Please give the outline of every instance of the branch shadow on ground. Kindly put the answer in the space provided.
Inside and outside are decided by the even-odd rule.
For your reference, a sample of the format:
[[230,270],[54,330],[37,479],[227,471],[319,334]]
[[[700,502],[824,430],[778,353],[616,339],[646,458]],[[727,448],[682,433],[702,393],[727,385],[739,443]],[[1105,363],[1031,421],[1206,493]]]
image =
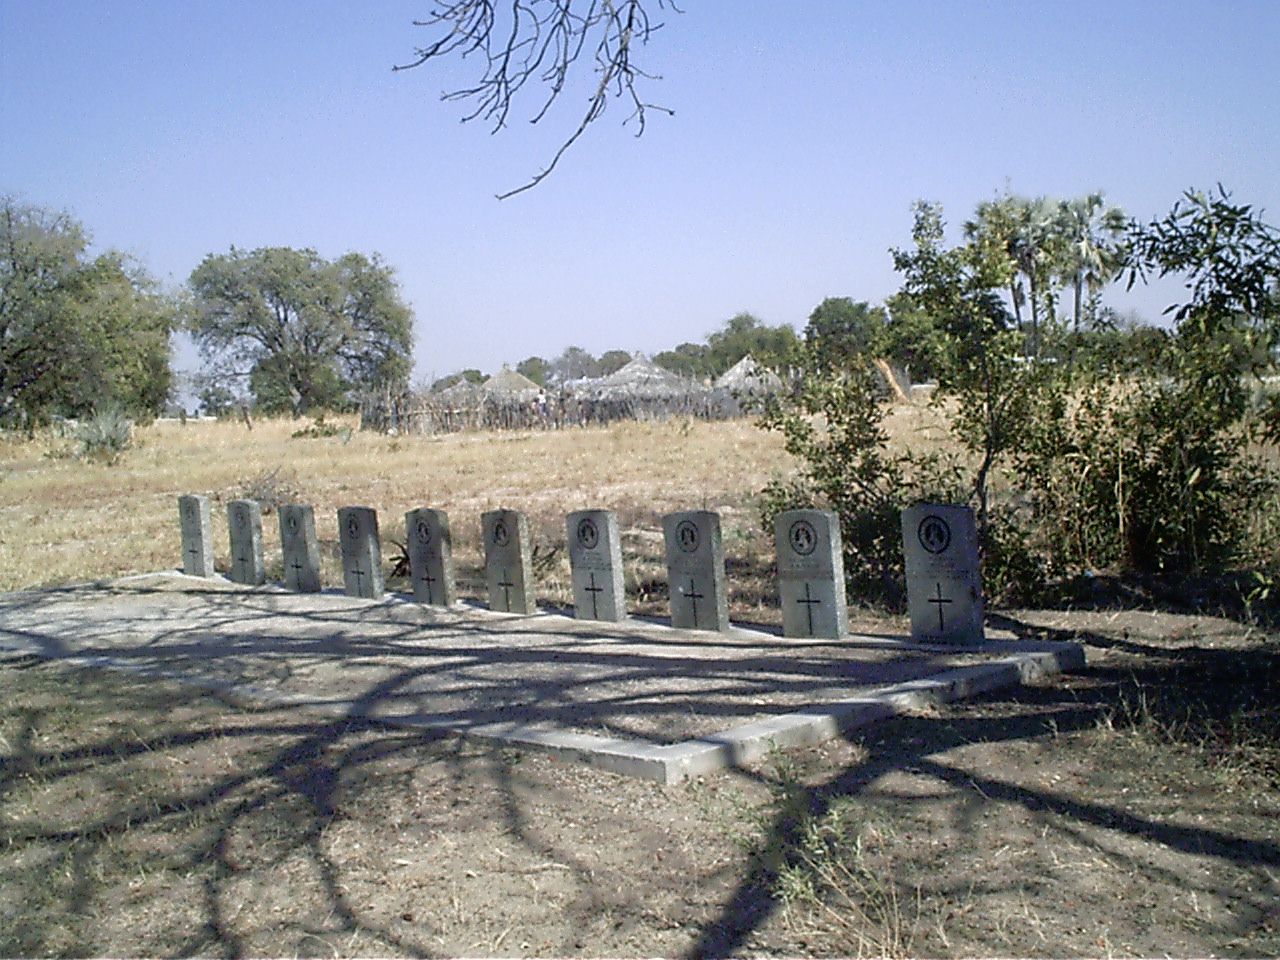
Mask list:
[[[1088,668],[1092,683],[1082,691],[1055,684],[987,695],[975,703],[1018,705],[1013,715],[966,715],[962,706],[950,718],[904,717],[850,736],[868,749],[866,759],[815,784],[798,784],[784,771],[761,770],[753,774],[776,793],[775,813],[755,849],[754,864],[713,921],[706,925],[687,955],[693,959],[737,955],[779,909],[779,879],[786,871],[803,873],[813,865],[803,857],[805,825],[821,820],[841,801],[866,795],[889,773],[908,771],[970,797],[957,817],[973,817],[974,811],[995,804],[1018,806],[1082,840],[1100,830],[1102,836],[1138,839],[1173,851],[1211,858],[1250,874],[1254,887],[1246,902],[1257,923],[1275,925],[1275,904],[1280,896],[1280,842],[1273,834],[1243,835],[1207,826],[1163,822],[1113,803],[1096,802],[1062,790],[1041,789],[992,775],[981,775],[947,759],[948,752],[974,744],[1015,743],[1096,730],[1100,724],[1148,724],[1162,736],[1186,738],[1203,748],[1206,738],[1234,736],[1232,726],[1244,719],[1253,736],[1270,744],[1260,775],[1280,792],[1280,767],[1274,747],[1280,740],[1280,651],[1263,643],[1244,651],[1191,647],[1168,649],[1079,632],[1047,631],[1003,617],[998,624],[1024,636],[1077,641],[1134,655],[1133,661],[1120,666]],[[931,798],[896,796],[893,801],[903,807],[929,805]],[[1239,895],[1240,891],[1204,882],[1203,893]],[[1178,875],[1177,882],[1194,890],[1198,879]],[[973,828],[973,822],[958,822],[961,832]],[[959,891],[934,889],[933,894],[956,895]]]
[[[250,706],[234,695],[131,682],[125,704],[94,682],[95,670],[75,670],[73,705],[62,707],[55,690],[46,706],[9,706],[0,784],[9,887],[42,902],[0,939],[0,952],[21,955],[101,953],[84,922],[84,906],[103,885],[102,872],[143,829],[170,837],[163,858],[167,869],[200,878],[199,908],[162,939],[141,942],[136,952],[241,956],[264,950],[262,942],[245,933],[238,914],[246,872],[307,869],[323,895],[323,920],[291,924],[276,945],[283,952],[315,953],[315,942],[354,944],[353,950],[427,956],[437,952],[418,930],[410,930],[352,900],[350,869],[335,856],[331,834],[355,808],[369,801],[359,778],[385,761],[415,762],[426,755],[441,763],[460,792],[481,781],[495,792],[508,835],[536,858],[553,860],[573,875],[585,916],[594,906],[590,851],[551,841],[539,831],[503,747],[478,747],[445,733],[391,729],[369,715],[415,673],[411,668],[362,691],[344,716],[318,718],[293,706]],[[1246,869],[1280,867],[1280,845],[1272,838],[1238,835],[1208,826],[1165,823],[1119,806],[970,772],[947,759],[948,752],[972,743],[1009,743],[1091,729],[1142,691],[1169,690],[1169,696],[1144,707],[1172,725],[1179,703],[1200,703],[1209,715],[1258,709],[1280,702],[1280,663],[1274,652],[1154,648],[1094,635],[1070,637],[1144,658],[1135,665],[1093,670],[1097,683],[1081,692],[1039,686],[1015,694],[1021,708],[1015,715],[900,718],[891,730],[857,737],[868,749],[867,759],[801,791],[766,769],[747,773],[790,799],[767,826],[760,854],[715,915],[696,932],[689,956],[727,956],[740,951],[778,909],[774,882],[782,869],[800,867],[797,809],[819,818],[843,797],[860,796],[892,771],[911,770],[970,796],[967,817],[984,804],[1002,801],[1073,825],[1203,855]],[[42,746],[41,733],[66,708],[80,721],[65,745]],[[154,768],[187,761],[193,753],[206,758],[201,775],[175,782]],[[197,703],[208,698],[228,712],[222,721],[204,728],[194,726]],[[3,669],[17,673],[62,670],[39,657],[15,657]],[[643,704],[623,697],[599,707],[620,725]],[[552,721],[565,719],[554,705],[573,691],[559,685],[540,690]],[[259,638],[278,655],[321,655],[316,649],[288,648],[285,636]],[[146,648],[146,656],[179,656],[162,635]],[[339,644],[322,655],[348,657],[370,651],[365,645]],[[623,677],[662,669],[642,660],[622,663]],[[246,609],[229,603],[214,615],[244,623]],[[796,663],[791,676],[801,686],[811,681],[812,665]],[[1280,896],[1273,879],[1259,882],[1257,899]],[[1008,625],[1025,636],[1042,636],[1044,631],[1011,620]],[[477,657],[482,636],[456,654]],[[407,649],[395,633],[377,643]],[[138,869],[153,866],[152,854],[138,853]],[[59,804],[54,809],[37,809],[41,797]],[[580,666],[599,666],[585,653]]]

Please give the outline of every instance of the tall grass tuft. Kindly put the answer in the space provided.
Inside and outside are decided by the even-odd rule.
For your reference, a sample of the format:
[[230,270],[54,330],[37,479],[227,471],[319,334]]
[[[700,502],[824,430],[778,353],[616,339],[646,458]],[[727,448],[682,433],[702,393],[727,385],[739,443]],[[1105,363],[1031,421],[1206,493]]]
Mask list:
[[120,455],[132,444],[133,422],[120,408],[108,407],[97,411],[78,426],[76,433],[77,455],[83,459],[112,464],[118,461]]

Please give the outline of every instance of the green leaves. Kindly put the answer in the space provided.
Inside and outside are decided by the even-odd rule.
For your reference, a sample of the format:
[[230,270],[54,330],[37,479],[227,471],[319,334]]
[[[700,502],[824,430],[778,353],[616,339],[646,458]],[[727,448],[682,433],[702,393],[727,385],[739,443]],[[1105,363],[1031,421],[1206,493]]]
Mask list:
[[188,281],[194,302],[190,330],[208,358],[230,362],[239,374],[246,375],[258,406],[267,411],[288,411],[297,415],[315,408],[349,408],[359,391],[406,382],[411,367],[412,313],[401,299],[392,269],[377,258],[351,252],[330,263],[314,251],[269,247],[247,252],[232,247],[228,254],[207,256]]
[[144,270],[113,251],[89,260],[84,228],[72,218],[5,198],[0,199],[0,421],[31,426],[54,414],[73,417],[113,405],[135,415],[155,415],[163,407],[172,381],[168,361],[169,336],[176,317],[174,301],[160,294]]

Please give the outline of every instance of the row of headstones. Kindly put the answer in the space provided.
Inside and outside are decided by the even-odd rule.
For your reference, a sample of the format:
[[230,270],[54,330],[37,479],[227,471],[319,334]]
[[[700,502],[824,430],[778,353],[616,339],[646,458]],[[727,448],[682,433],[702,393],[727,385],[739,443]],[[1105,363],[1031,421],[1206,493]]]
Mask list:
[[[965,507],[920,504],[903,512],[904,544],[912,634],[918,640],[968,643],[983,640],[983,612],[973,514]],[[841,537],[836,514],[817,510],[781,512],[775,521],[780,599],[786,637],[839,638],[848,634]],[[724,632],[729,626],[725,567],[719,515],[708,510],[673,513],[663,518],[673,627]],[[588,510],[568,515],[567,530],[576,617],[617,622],[627,617],[617,516],[610,511]],[[531,541],[527,520],[521,512],[502,509],[482,514],[486,583],[491,610],[526,614],[535,612]],[[414,598],[426,604],[448,607],[457,601],[449,523],[446,512],[423,507],[405,514],[406,543]],[[346,594],[375,600],[384,594],[377,515],[373,508],[352,506],[337,510]],[[278,512],[286,589],[302,592],[320,591],[320,562],[313,507],[306,505],[283,505]],[[249,585],[265,583],[262,513],[258,501],[238,499],[227,504],[231,560],[230,580]],[[211,507],[205,496],[179,496],[184,573],[204,577],[214,576]]]

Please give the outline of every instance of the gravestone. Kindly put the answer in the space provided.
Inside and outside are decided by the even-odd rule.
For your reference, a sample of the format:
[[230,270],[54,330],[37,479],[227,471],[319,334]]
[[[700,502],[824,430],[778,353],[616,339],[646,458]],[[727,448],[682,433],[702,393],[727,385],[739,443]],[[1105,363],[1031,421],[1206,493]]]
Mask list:
[[485,567],[490,609],[494,611],[527,614],[536,612],[533,587],[531,540],[525,515],[517,511],[501,509],[482,514],[482,533],[485,549]]
[[780,513],[775,520],[780,598],[783,613],[784,635],[790,637],[842,638],[847,635],[848,626],[841,539],[838,517],[832,512],[816,510],[795,510]]
[[280,506],[278,512],[284,569],[284,582],[287,589],[299,592],[317,592],[321,589],[319,547],[316,533],[313,507],[307,505],[294,504]]
[[590,510],[568,514],[567,531],[576,618],[618,622],[626,618],[625,597],[619,532],[615,513],[610,511]]
[[902,520],[905,567],[912,638],[917,641],[971,644],[984,642],[983,606],[976,527],[972,511],[966,506],[918,504],[903,511]]
[[456,596],[449,524],[447,514],[441,510],[419,508],[405,514],[407,552],[410,563],[410,573],[415,599],[428,604],[447,607],[455,602]]
[[233,500],[228,505],[228,518],[231,559],[230,579],[235,582],[255,586],[263,584],[266,578],[263,556],[261,504],[254,500]]
[[182,569],[185,574],[201,577],[211,577],[215,575],[211,511],[209,498],[197,495],[183,495],[178,497],[179,514],[182,543]]
[[380,546],[376,511],[372,508],[355,506],[338,509],[338,521],[345,590],[347,595],[369,599],[381,599],[384,591]]
[[686,511],[663,516],[663,524],[671,608],[672,625],[677,628],[725,631],[729,626],[724,557],[719,515],[710,511]]

